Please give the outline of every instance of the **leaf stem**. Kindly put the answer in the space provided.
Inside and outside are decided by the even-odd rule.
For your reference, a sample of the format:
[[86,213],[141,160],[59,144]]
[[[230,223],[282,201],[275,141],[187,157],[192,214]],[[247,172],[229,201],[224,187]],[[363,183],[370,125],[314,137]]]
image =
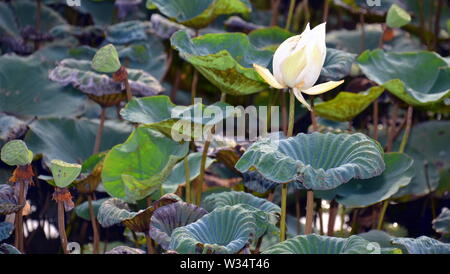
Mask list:
[[284,183],[283,185],[282,183],[281,196],[281,211],[280,230],[280,242],[284,241],[286,238],[286,213],[287,199],[288,183]]
[[190,172],[188,160],[188,156],[187,155],[184,159],[185,180],[185,188],[186,192],[185,194],[187,203],[191,203],[191,191],[190,176]]
[[153,245],[153,241],[151,237],[150,238],[149,233],[148,230],[145,234],[147,249],[147,254],[156,254],[156,251]]
[[377,230],[382,230],[384,219],[385,214],[387,210],[389,203],[389,199],[388,199],[384,201],[383,204],[380,214],[378,223],[377,228]]
[[95,141],[93,152],[93,154],[96,154],[100,152],[100,149],[103,132],[105,120],[106,118],[106,108],[102,106],[101,109],[100,117],[100,121],[96,136]]
[[413,108],[412,106],[408,106],[407,114],[406,119],[406,126],[404,134],[400,145],[399,152],[402,153],[403,153],[406,147],[409,137],[411,131],[413,114]]
[[205,168],[206,164],[207,154],[210,144],[210,141],[208,137],[208,140],[205,141],[204,147],[202,152],[201,165],[200,169],[199,182],[198,181],[199,186],[197,189],[196,201],[196,205],[200,205],[203,187],[204,186]]
[[288,15],[286,23],[285,29],[288,30],[290,29],[293,15],[295,7],[295,6],[296,1],[295,0],[291,0],[290,3],[289,8]]
[[[15,245],[17,249],[23,253],[24,251],[23,220],[23,208],[16,212],[15,219]],[[17,180],[19,181],[15,182],[19,184],[19,196],[18,201],[19,205],[25,205],[25,184],[27,183],[21,180]],[[23,168],[21,167],[16,167],[19,168]]]
[[61,243],[64,254],[68,254],[68,251],[67,246],[68,242],[66,233],[65,228],[65,214],[64,203],[63,201],[59,201],[57,202],[58,208],[58,227]]
[[327,236],[333,236],[334,234],[335,221],[338,214],[339,206],[339,205],[333,198],[330,203],[329,217],[328,224],[327,232]]
[[307,190],[307,207],[306,218],[305,231],[305,235],[307,235],[312,233],[312,227],[314,211],[314,195],[313,190]]
[[93,233],[93,252],[94,254],[98,254],[99,253],[100,233],[99,235],[98,225],[92,202],[93,200],[92,194],[88,194],[88,203],[89,211],[91,222]]

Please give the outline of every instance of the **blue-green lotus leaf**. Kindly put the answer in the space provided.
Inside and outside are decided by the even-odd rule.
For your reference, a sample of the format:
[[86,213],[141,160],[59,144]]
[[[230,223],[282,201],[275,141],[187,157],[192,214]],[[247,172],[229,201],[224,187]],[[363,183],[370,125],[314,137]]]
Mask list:
[[2,215],[6,215],[11,214],[17,212],[23,208],[23,205],[19,205],[16,197],[14,193],[14,190],[10,185],[6,184],[0,184],[0,214]]
[[[185,183],[186,181],[184,162],[185,161],[181,161],[175,165],[172,170],[170,174],[162,184],[162,188],[164,193],[173,193],[177,190],[178,186]],[[190,153],[187,157],[188,157],[188,161],[190,180],[192,181],[200,175],[201,163],[202,152],[198,152],[194,153]],[[205,170],[214,163],[215,159],[208,157],[205,163]]]
[[251,12],[251,6],[250,1],[246,0],[193,0],[189,1],[181,0],[147,0],[147,7],[157,7],[162,14],[186,26],[198,29],[205,27],[220,15],[234,14],[238,13],[243,14],[247,14]]
[[266,179],[266,178],[256,171],[251,171],[243,173],[243,178],[244,186],[250,190],[253,191],[260,193],[264,193],[277,187],[279,185],[278,184],[272,181]]
[[415,162],[410,156],[400,153],[388,153],[384,155],[384,160],[386,168],[380,176],[373,177],[365,180],[355,179],[330,191],[324,191],[327,192],[332,192],[332,194],[324,193],[318,191],[314,194],[319,197],[320,197],[324,194],[330,198],[329,194],[338,202],[348,208],[361,207],[365,207],[385,200],[397,193],[399,189],[408,185],[414,176],[415,172],[413,163]]
[[[86,201],[81,204],[75,207],[75,212],[77,215],[79,217],[87,221],[91,221],[90,213],[89,209],[89,205],[88,201]],[[92,201],[92,204],[94,212],[95,217],[97,217],[99,209],[103,202],[104,202],[109,198],[105,198],[101,199]]]
[[13,246],[8,244],[1,244],[0,247],[0,254],[21,254],[21,252]]
[[330,120],[343,122],[351,120],[361,113],[370,106],[372,102],[378,98],[384,91],[384,87],[376,86],[378,87],[373,87],[368,90],[364,92],[357,93],[347,92],[341,92],[334,98],[328,101],[323,102],[319,103],[314,106],[314,110],[319,116]]
[[355,178],[360,179],[366,179],[380,175],[384,170],[383,151],[379,144],[361,133],[351,134],[314,133],[312,134],[300,134],[295,137],[280,140],[264,139],[253,144],[244,154],[235,166],[239,171],[244,172],[254,168],[266,178],[277,183],[283,183],[296,182],[300,183],[299,187],[316,190],[330,190]]
[[176,228],[185,226],[194,222],[195,222],[208,213],[207,211],[198,206],[180,201],[163,207],[158,208],[153,214],[151,218],[149,234],[162,248],[168,250],[170,242],[172,233]]
[[279,243],[264,251],[263,254],[380,254],[380,247],[377,243],[368,241],[358,236],[353,235],[348,238],[340,238],[316,235],[317,234],[312,234],[308,235],[304,235],[295,237]]
[[204,216],[197,221],[186,226],[175,229],[172,234],[169,249],[184,254],[212,253],[225,254],[234,254],[245,248],[252,240],[255,234],[256,226],[255,220],[252,213],[238,205],[236,206],[227,206],[215,209],[214,211]]
[[172,21],[161,15],[157,13],[153,14],[150,19],[152,32],[156,34],[158,36],[164,39],[168,39],[176,32],[180,30],[185,30],[189,31],[192,36],[194,35],[194,31],[182,25]]
[[[98,128],[98,122],[85,119],[76,120],[63,118],[62,119],[52,118],[50,119],[40,119],[35,121],[29,125],[30,130],[27,133],[24,140],[32,151],[37,155],[42,154],[44,157],[44,161],[49,167],[51,159],[59,159],[67,162],[76,163],[81,163],[90,157],[94,146],[96,133]],[[129,126],[121,122],[113,121],[107,121],[105,125],[100,150],[104,151],[109,149],[113,146],[124,141],[131,131]]]
[[0,95],[3,98],[0,101],[0,112],[4,112],[10,114],[18,116],[61,117],[71,117],[79,115],[83,112],[84,102],[84,98],[74,92],[63,88],[56,83],[52,83],[48,78],[48,70],[52,67],[47,63],[43,62],[37,55],[33,55],[26,57],[22,57],[14,55],[4,55],[0,57],[0,84],[1,82]]
[[[50,71],[49,76],[50,79],[62,85],[71,85],[77,89],[89,95],[100,96],[115,94],[121,94],[123,90],[122,84],[114,81],[110,76],[93,71],[91,67],[91,62],[86,60],[64,59],[59,63],[57,67]],[[158,80],[151,75],[141,70],[127,69],[130,86],[133,94],[139,96],[149,96],[157,94],[163,91],[163,89]]]
[[450,232],[450,210],[447,208],[443,208],[440,214],[437,218],[433,220],[433,229],[437,232],[441,234],[449,234]]
[[264,81],[257,73],[253,66],[255,63],[260,65],[266,67],[271,63],[273,52],[266,50],[260,50],[251,44],[248,37],[242,33],[222,33],[208,34],[191,39],[186,31],[178,31],[171,37],[171,43],[179,52],[181,57],[193,65],[206,78],[223,92],[232,95],[246,95],[256,93],[268,89],[268,85]]
[[121,223],[130,229],[136,232],[141,232],[148,233],[151,218],[156,209],[182,200],[177,195],[171,194],[162,196],[159,200],[154,201],[151,206],[136,212],[131,211],[127,203],[120,199],[116,198],[111,198],[103,202],[98,211],[97,218],[101,227],[109,227]]
[[187,155],[189,147],[187,142],[180,144],[166,137],[162,134],[156,131],[146,127],[137,127],[125,142],[112,148],[108,153],[104,160],[102,174],[102,181],[106,190],[111,196],[123,199],[128,202],[133,202],[143,199],[159,188],[162,183],[170,174],[176,163]]
[[422,236],[418,238],[395,238],[392,240],[392,244],[399,247],[403,250],[405,254],[450,254],[450,244],[444,243],[426,236]]
[[391,242],[394,237],[393,237],[384,231],[378,230],[370,230],[369,232],[361,233],[356,236],[358,236],[363,238],[371,242],[376,242],[383,248],[391,248],[395,246],[391,243]]
[[116,44],[127,44],[139,41],[145,41],[147,38],[147,36],[151,29],[151,24],[147,21],[139,21],[133,20],[119,23],[114,25],[108,26],[106,32],[106,40],[111,43]]
[[[432,108],[442,104],[444,99],[450,96],[450,68],[444,59],[435,53],[425,51],[401,53],[387,53],[381,50],[365,51],[360,55],[357,60],[360,67],[364,74],[371,80],[385,87],[390,92],[403,101],[415,107]],[[416,75],[421,75],[420,80]]]
[[1,113],[0,114],[0,146],[1,146],[6,142],[12,139],[16,139],[16,137],[22,136],[27,130],[27,126],[26,122],[13,116],[7,114]]
[[0,241],[2,241],[8,239],[12,232],[14,228],[14,226],[12,223],[8,222],[0,222]]
[[143,250],[126,246],[118,246],[104,253],[107,254],[145,254],[145,252]]

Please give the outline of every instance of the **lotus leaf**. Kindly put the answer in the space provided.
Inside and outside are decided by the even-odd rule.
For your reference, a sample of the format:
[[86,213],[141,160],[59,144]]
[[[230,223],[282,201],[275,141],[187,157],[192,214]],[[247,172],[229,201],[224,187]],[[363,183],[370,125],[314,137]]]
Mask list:
[[118,246],[116,247],[115,247],[109,251],[105,252],[105,254],[145,254],[145,252],[143,250],[126,246]]
[[380,254],[380,246],[375,242],[370,242],[358,236],[353,235],[348,238],[340,238],[323,236],[312,234],[308,235],[304,235],[295,237],[279,243],[264,251],[263,254]]
[[5,184],[0,184],[0,214],[5,215],[11,214],[17,212],[22,209],[24,205],[19,205],[16,197],[14,193],[14,189],[9,185]]
[[168,250],[171,239],[171,234],[176,228],[185,226],[194,222],[195,222],[209,212],[195,205],[183,202],[180,201],[160,208],[156,210],[153,214],[151,218],[149,234],[162,248]]
[[[87,221],[91,221],[90,213],[89,209],[89,205],[88,201],[86,201],[81,204],[77,206],[76,205],[75,212],[77,215],[79,217]],[[104,202],[108,199],[106,198],[102,199],[92,201],[93,210],[94,210],[95,217],[97,217],[99,209],[103,202]]]
[[[52,118],[50,119],[43,119],[37,120],[29,125],[30,129],[27,133],[24,140],[35,154],[43,154],[45,163],[49,166],[52,159],[59,159],[67,162],[76,163],[80,163],[87,159],[91,156],[92,150],[94,146],[95,138],[98,126],[98,123],[86,119],[74,120],[65,118],[61,119]],[[101,146],[101,151],[107,150],[113,146],[124,141],[129,134],[130,129],[126,124],[110,121],[106,121]]]
[[254,63],[267,67],[271,62],[272,56],[272,52],[267,50],[260,50],[251,44],[248,37],[244,34],[240,33],[228,33],[208,34],[191,39],[186,31],[178,31],[172,36],[171,41],[173,47],[175,47],[183,58],[196,67],[199,72],[223,92],[232,95],[246,95],[259,92],[269,88],[261,77],[257,73],[253,67]]
[[[330,195],[338,202],[348,208],[361,207],[365,207],[385,200],[397,193],[399,189],[409,184],[414,176],[415,172],[412,158],[405,154],[397,153],[388,153],[384,155],[384,160],[386,167],[383,173],[379,176],[364,180],[355,179],[330,191],[332,194],[326,192],[325,196]],[[319,198],[324,194],[319,191],[315,193]]]
[[395,246],[399,246],[406,254],[450,254],[450,244],[443,243],[437,240],[430,238],[426,236],[422,236],[418,238],[393,238],[392,242]]
[[107,35],[106,40],[114,44],[127,44],[139,41],[143,41],[147,40],[147,36],[150,30],[151,30],[151,26],[150,22],[133,20],[119,23],[108,27],[107,30]]
[[366,179],[380,175],[384,170],[383,152],[379,144],[361,133],[353,134],[330,134],[315,133],[311,134],[300,134],[295,137],[280,140],[264,139],[253,144],[244,154],[235,166],[240,172],[245,172],[253,167],[267,179],[278,183],[299,182],[301,188],[317,190],[329,190],[349,181],[353,178]]
[[189,1],[179,0],[147,0],[147,7],[157,7],[161,13],[170,18],[174,19],[178,22],[186,26],[198,29],[205,27],[208,25],[220,15],[235,14],[235,13],[248,14],[251,10],[251,6],[250,1],[246,0],[193,0]]
[[356,93],[346,92],[341,92],[333,99],[325,102],[319,103],[314,106],[314,111],[320,116],[331,120],[343,122],[352,120],[354,118],[366,109],[375,100],[384,92],[384,88],[378,86],[371,88],[365,92]]
[[256,171],[251,171],[243,173],[243,179],[245,187],[253,191],[260,193],[264,193],[277,187],[278,184],[272,181],[266,179],[266,178]]
[[[390,92],[403,101],[415,107],[433,108],[442,103],[444,99],[450,96],[450,69],[445,60],[435,53],[423,51],[418,52],[396,53],[387,53],[380,50],[366,51],[359,56],[357,60],[360,67],[364,74],[371,80],[384,87]],[[421,78],[416,76],[421,74]]]
[[2,241],[8,239],[12,232],[14,228],[14,226],[12,223],[8,222],[0,222],[0,241]]
[[437,218],[433,220],[433,227],[435,231],[441,234],[449,234],[450,232],[450,210],[447,208],[443,208],[440,214]]
[[152,32],[153,32],[160,37],[164,39],[168,39],[176,32],[180,30],[188,30],[192,36],[194,35],[194,31],[180,24],[178,24],[157,13],[153,14],[150,19]]
[[13,116],[8,115],[6,114],[0,113],[0,146],[1,146],[6,142],[21,136],[26,132],[27,128],[26,123],[23,121]]
[[172,233],[169,249],[184,254],[208,253],[229,254],[237,253],[248,245],[254,237],[256,226],[255,220],[251,212],[238,206],[227,206],[215,209],[214,211],[204,216],[197,221],[186,226],[175,229]]
[[1,244],[0,247],[0,254],[20,254],[22,253],[13,246],[8,244]]
[[188,151],[188,142],[181,144],[166,137],[157,131],[144,127],[137,127],[125,142],[112,148],[105,158],[102,173],[102,181],[106,190],[111,196],[123,199],[128,202],[134,202],[144,198],[151,194],[155,189],[160,187],[162,183],[169,175],[176,163],[187,155]]

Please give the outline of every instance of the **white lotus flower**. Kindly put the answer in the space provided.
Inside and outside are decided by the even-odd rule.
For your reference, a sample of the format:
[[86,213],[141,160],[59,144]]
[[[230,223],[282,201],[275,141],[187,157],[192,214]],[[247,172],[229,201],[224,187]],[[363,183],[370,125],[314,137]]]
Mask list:
[[302,34],[288,38],[279,46],[274,55],[273,60],[273,74],[266,68],[256,64],[253,65],[260,76],[272,87],[278,89],[292,88],[297,99],[311,111],[311,108],[302,95],[302,92],[309,95],[316,95],[321,94],[333,89],[345,81],[331,81],[314,86],[318,79],[325,61],[326,54],[325,33],[326,35],[325,24],[327,23],[322,23],[311,30],[308,24]]

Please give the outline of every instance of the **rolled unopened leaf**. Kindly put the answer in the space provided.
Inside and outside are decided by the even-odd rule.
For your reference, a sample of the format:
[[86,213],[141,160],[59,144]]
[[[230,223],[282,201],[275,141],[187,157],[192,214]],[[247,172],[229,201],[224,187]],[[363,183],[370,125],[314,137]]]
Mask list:
[[407,24],[411,21],[411,16],[403,9],[394,3],[390,8],[387,14],[386,22],[389,27],[394,28],[399,28]]
[[1,150],[1,160],[7,164],[11,166],[23,166],[27,165],[31,163],[33,158],[33,154],[31,150],[29,150],[26,144],[21,140],[12,140],[4,145]]
[[117,71],[120,69],[121,65],[119,58],[118,53],[116,49],[112,44],[108,44],[97,51],[92,61],[92,68],[97,71],[105,73],[112,73]]
[[50,167],[54,180],[55,183],[58,187],[63,188],[69,186],[79,175],[81,171],[81,165],[77,164],[72,164],[59,160],[52,160],[51,163],[51,167]]

